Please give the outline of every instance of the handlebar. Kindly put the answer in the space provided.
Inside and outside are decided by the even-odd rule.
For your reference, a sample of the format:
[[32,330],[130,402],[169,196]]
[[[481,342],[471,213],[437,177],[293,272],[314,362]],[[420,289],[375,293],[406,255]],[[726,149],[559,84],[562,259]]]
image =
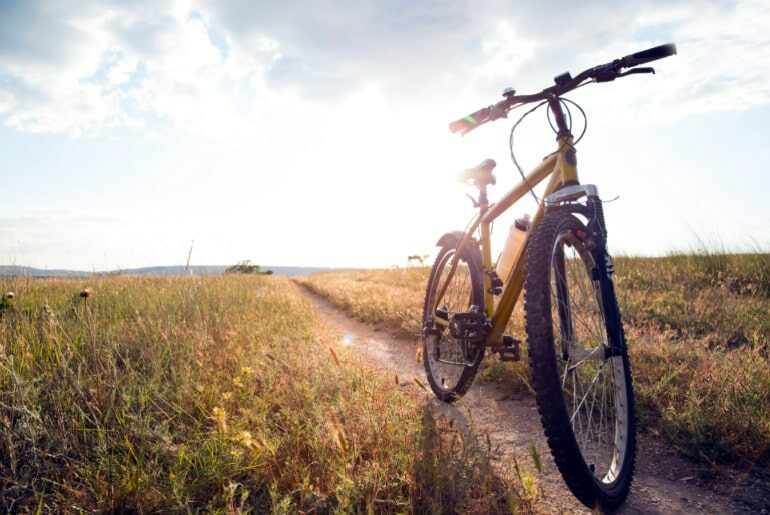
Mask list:
[[621,60],[625,68],[636,66],[677,54],[676,44],[669,43],[631,54],[620,59]]
[[[449,128],[452,133],[459,132],[463,135],[488,122],[507,117],[508,112],[516,106],[534,102],[546,100],[552,97],[557,97],[575,89],[587,81],[592,80],[596,82],[609,82],[628,75],[642,73],[655,73],[653,67],[633,68],[640,65],[677,54],[676,44],[670,43],[637,52],[601,65],[590,68],[573,77],[568,73],[557,76],[554,80],[556,85],[544,89],[539,93],[527,95],[515,95],[515,91],[511,90],[504,93],[504,100],[474,112],[449,124]],[[627,71],[621,72],[625,68],[631,68]]]

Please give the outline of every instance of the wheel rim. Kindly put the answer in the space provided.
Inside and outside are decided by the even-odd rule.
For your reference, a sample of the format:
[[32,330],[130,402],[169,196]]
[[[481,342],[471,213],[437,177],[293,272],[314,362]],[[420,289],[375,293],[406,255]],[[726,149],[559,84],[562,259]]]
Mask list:
[[598,481],[609,484],[615,481],[623,468],[628,430],[628,410],[625,374],[622,355],[606,358],[604,351],[608,341],[598,281],[593,279],[594,260],[580,239],[570,230],[564,230],[557,237],[551,256],[551,302],[554,342],[563,395],[570,423],[584,461]]
[[[440,334],[431,334],[426,337],[426,359],[431,376],[437,387],[447,392],[454,390],[459,382],[467,365],[465,357],[461,347],[464,343],[455,339],[449,334],[449,330],[438,327]],[[455,313],[467,311],[473,302],[473,286],[471,276],[471,272],[467,263],[460,260],[443,297],[438,307],[447,310],[450,316]],[[455,252],[450,250],[444,255],[436,269],[438,278],[432,291],[428,306],[434,306],[436,294],[447,280]],[[427,314],[431,317],[432,313]]]

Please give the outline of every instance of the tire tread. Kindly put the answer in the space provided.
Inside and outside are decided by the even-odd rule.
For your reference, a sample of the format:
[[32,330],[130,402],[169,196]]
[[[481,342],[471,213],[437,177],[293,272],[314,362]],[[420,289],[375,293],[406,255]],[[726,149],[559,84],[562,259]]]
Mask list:
[[525,299],[525,321],[533,386],[535,390],[538,409],[550,449],[558,468],[571,491],[581,502],[590,508],[615,509],[623,503],[629,491],[632,480],[635,456],[635,437],[634,408],[630,370],[627,356],[624,357],[624,368],[629,394],[629,437],[630,443],[617,487],[607,492],[599,485],[584,460],[569,421],[569,417],[563,397],[556,361],[551,315],[550,281],[551,254],[559,228],[568,217],[582,223],[567,212],[560,211],[546,214],[537,226],[528,243],[526,258]]

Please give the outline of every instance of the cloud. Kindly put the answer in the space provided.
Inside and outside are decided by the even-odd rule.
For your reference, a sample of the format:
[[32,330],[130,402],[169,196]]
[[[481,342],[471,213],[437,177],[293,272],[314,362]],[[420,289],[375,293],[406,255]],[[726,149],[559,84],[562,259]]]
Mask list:
[[517,2],[515,8],[503,1],[351,2],[275,2],[184,0],[160,4],[153,2],[64,3],[42,0],[1,4],[0,9],[0,121],[19,131],[97,136],[110,129],[127,127],[153,133],[155,120],[164,120],[183,130],[223,139],[245,133],[269,132],[265,119],[297,116],[323,105],[328,115],[356,93],[375,85],[393,108],[416,113],[436,110],[450,102],[490,102],[509,84],[523,92],[546,86],[551,77],[564,70],[589,66],[672,38],[680,42],[680,57],[661,65],[663,80],[647,81],[630,93],[630,88],[605,88],[593,94],[607,101],[608,114],[624,110],[664,119],[768,103],[770,99],[770,45],[765,27],[770,26],[770,9],[765,2],[660,2],[643,0],[610,7],[603,1]]
[[69,13],[62,13],[60,9],[56,8],[56,4],[42,5],[36,2],[3,2],[0,6],[0,56],[6,64],[10,60],[17,63],[21,60],[38,65],[42,64],[53,68],[69,64],[67,59],[77,47],[83,35],[66,20]]
[[[426,96],[440,88],[447,90],[457,85],[460,79],[498,52],[490,40],[505,17],[488,5],[465,2],[317,2],[307,1],[290,3],[238,2],[209,4],[213,22],[228,31],[237,45],[248,49],[258,38],[267,37],[279,43],[280,57],[267,72],[267,79],[277,86],[295,87],[309,97],[340,98],[371,83],[377,83],[389,94]],[[518,54],[516,46],[503,49],[506,54]]]
[[9,10],[2,19],[9,29],[0,43],[0,92],[0,108],[4,114],[3,124],[21,131],[63,133],[75,136],[100,134],[102,130],[117,127],[142,128],[149,119],[168,117],[174,124],[185,125],[203,101],[208,103],[228,93],[218,85],[225,74],[220,51],[211,44],[204,22],[199,18],[192,18],[184,5],[167,4],[166,11],[157,13],[142,4],[85,4],[67,9],[61,8],[54,2],[30,2],[25,9]]

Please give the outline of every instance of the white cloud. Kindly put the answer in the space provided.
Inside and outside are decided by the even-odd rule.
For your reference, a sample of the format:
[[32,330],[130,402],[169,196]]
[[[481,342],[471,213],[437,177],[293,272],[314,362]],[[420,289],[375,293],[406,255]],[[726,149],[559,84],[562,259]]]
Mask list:
[[[233,76],[235,68],[224,60],[218,48],[212,44],[205,21],[193,15],[192,6],[183,4],[171,5],[167,12],[143,17],[144,6],[100,6],[57,13],[61,18],[54,21],[47,18],[48,4],[38,5],[43,23],[66,29],[52,31],[47,43],[54,49],[46,53],[40,52],[37,59],[29,59],[24,41],[30,36],[18,30],[19,43],[17,53],[5,49],[0,72],[3,87],[0,99],[0,108],[5,114],[3,124],[21,131],[63,133],[75,136],[100,134],[102,130],[114,127],[139,127],[156,117],[164,118],[183,128],[206,128],[221,126],[223,120],[238,110],[233,107],[233,89],[229,84],[245,75],[241,66]],[[66,36],[66,41],[58,41],[57,35]]]
[[521,91],[547,85],[542,82],[568,66],[595,64],[621,53],[660,42],[651,36],[669,35],[679,41],[680,57],[661,65],[664,80],[646,81],[637,91],[604,89],[609,109],[641,109],[665,118],[767,103],[769,99],[770,49],[766,27],[770,25],[768,4],[752,0],[736,3],[638,2],[608,9],[603,2],[545,4],[523,2],[514,10],[498,2],[437,4],[361,2],[343,8],[335,3],[291,5],[246,2],[220,3],[179,1],[168,4],[87,4],[65,7],[53,2],[30,3],[7,13],[0,42],[0,112],[5,125],[21,131],[94,135],[113,127],[141,127],[158,117],[186,130],[221,137],[246,130],[257,130],[267,111],[302,110],[301,104],[325,103],[332,112],[346,97],[375,82],[392,103],[420,110],[465,98],[490,102],[503,86],[512,85]]
[[498,84],[502,82],[509,81],[515,76],[523,64],[534,57],[538,45],[535,40],[522,38],[514,27],[508,21],[501,21],[490,34],[482,36],[481,43],[482,57],[476,71],[478,81],[493,81]]
[[[78,242],[71,260],[86,256],[100,267],[114,267],[131,248],[158,253],[135,258],[144,263],[177,262],[195,236],[197,249],[210,263],[251,256],[264,263],[287,261],[280,251],[295,256],[293,264],[397,263],[404,250],[395,245],[379,250],[383,239],[416,246],[449,226],[463,226],[468,211],[446,207],[449,198],[465,203],[454,182],[441,180],[463,165],[506,154],[505,128],[501,123],[460,142],[446,133],[446,122],[496,100],[504,86],[513,86],[523,94],[547,86],[553,76],[570,68],[571,72],[672,39],[679,43],[680,55],[655,64],[660,75],[635,77],[582,89],[574,95],[608,136],[629,121],[669,122],[700,113],[747,108],[769,103],[768,7],[762,2],[658,2],[645,0],[608,7],[605,1],[511,2],[496,1],[357,2],[346,5],[331,1],[277,2],[180,0],[161,4],[152,1],[66,4],[52,1],[0,4],[0,123],[21,132],[55,133],[99,139],[126,138],[124,128],[139,133],[142,147],[163,148],[163,158],[120,168],[141,186],[115,201],[95,194],[94,209],[144,213],[142,220],[121,222],[118,230],[103,230],[98,245],[60,221],[46,231],[25,233],[25,241]],[[521,139],[525,163],[539,158],[552,140]],[[260,228],[259,238],[250,239],[253,219],[272,221],[282,212],[281,225]],[[500,162],[500,191],[515,178]],[[153,240],[172,241],[166,254],[153,248]],[[302,241],[289,241],[287,234],[302,234]],[[109,259],[99,255],[102,248],[112,248]],[[342,231],[355,235],[353,249]]]

